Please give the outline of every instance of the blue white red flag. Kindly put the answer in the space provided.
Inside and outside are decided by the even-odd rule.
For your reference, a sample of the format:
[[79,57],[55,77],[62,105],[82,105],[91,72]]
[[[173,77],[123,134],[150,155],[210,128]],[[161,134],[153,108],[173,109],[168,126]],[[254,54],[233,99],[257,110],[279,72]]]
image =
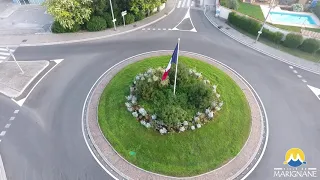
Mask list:
[[177,44],[172,55],[172,56],[162,77],[162,81],[166,79],[168,75],[171,68],[171,65],[172,63],[177,64],[178,52],[178,42]]

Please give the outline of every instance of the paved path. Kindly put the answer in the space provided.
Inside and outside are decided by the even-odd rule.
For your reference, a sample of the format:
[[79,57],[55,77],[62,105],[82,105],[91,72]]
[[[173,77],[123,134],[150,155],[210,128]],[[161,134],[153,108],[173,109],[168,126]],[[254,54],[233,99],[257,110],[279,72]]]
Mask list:
[[[213,15],[215,15],[214,11],[207,11],[206,14],[208,18],[214,25],[214,26],[219,27],[220,30],[230,37],[249,47],[282,61],[295,65],[304,69],[312,71],[316,73],[320,74],[320,63],[312,62],[295,56],[289,54],[271,47],[264,44],[260,42],[254,43],[255,40],[239,32],[228,25],[226,24],[226,20],[219,18],[217,18]],[[319,62],[320,62],[320,56],[319,58]]]

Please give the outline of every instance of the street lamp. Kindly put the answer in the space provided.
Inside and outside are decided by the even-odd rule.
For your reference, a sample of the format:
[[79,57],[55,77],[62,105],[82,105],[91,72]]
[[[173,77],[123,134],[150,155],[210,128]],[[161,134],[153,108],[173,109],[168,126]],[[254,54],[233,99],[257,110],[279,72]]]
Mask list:
[[112,17],[113,21],[112,19],[114,25],[114,29],[116,32],[116,23],[115,25],[116,19],[114,17],[113,9],[111,0],[109,0],[110,4],[111,11],[112,15]]
[[274,0],[270,0],[270,2],[269,7],[270,7],[266,17],[264,21],[260,30],[259,32],[258,30],[258,35],[254,43],[256,43],[257,42],[259,38],[262,33],[264,26],[267,20],[272,8],[273,8],[273,4]]

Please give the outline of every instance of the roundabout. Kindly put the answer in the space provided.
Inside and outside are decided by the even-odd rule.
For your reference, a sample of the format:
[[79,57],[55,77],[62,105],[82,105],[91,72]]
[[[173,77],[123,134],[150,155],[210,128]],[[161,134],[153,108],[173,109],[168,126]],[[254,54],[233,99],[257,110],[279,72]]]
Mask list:
[[181,51],[181,62],[188,66],[196,69],[212,82],[216,82],[221,89],[221,97],[224,101],[226,111],[222,108],[214,121],[207,124],[193,132],[181,132],[163,136],[152,130],[142,127],[126,109],[124,96],[129,92],[129,86],[136,74],[149,68],[154,68],[162,65],[168,61],[171,51],[154,51],[137,55],[122,61],[105,72],[96,82],[90,91],[85,102],[83,118],[84,129],[89,147],[97,151],[97,157],[101,157],[100,164],[106,164],[117,174],[130,179],[148,178],[155,179],[163,179],[183,177],[218,179],[241,178],[249,165],[255,165],[256,161],[254,161],[264,147],[266,140],[262,135],[268,132],[263,116],[264,112],[254,93],[241,77],[233,72],[230,68],[215,60],[199,54]]

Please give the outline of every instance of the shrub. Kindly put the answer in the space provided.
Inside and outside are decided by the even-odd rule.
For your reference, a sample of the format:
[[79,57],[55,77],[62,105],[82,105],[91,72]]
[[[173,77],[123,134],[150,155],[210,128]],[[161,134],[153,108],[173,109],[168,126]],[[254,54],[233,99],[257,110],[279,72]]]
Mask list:
[[168,129],[174,128],[175,127],[180,123],[186,120],[187,120],[187,112],[179,106],[168,105],[163,107],[162,111],[159,112],[159,116],[168,127]]
[[[177,86],[181,86],[183,90],[186,87],[184,86],[189,85],[196,81],[196,79],[191,77],[189,73],[189,68],[182,63],[179,63],[178,68],[178,73],[179,75],[177,77]],[[170,84],[173,85],[174,85],[175,71],[175,65],[172,65],[171,70],[169,72],[169,76]]]
[[112,16],[110,13],[105,13],[103,16],[103,17],[106,22],[107,28],[112,28],[113,27]]
[[51,31],[54,33],[65,33],[76,32],[80,30],[81,26],[77,24],[78,25],[76,25],[71,29],[63,28],[65,27],[61,26],[59,22],[55,21],[54,22],[51,27]]
[[228,18],[228,22],[237,27],[253,35],[257,35],[258,31],[260,30],[261,26],[260,22],[257,21],[251,18],[243,17],[245,16],[238,15],[234,12],[230,12]]
[[275,43],[279,44],[281,41],[284,35],[283,33],[279,32],[273,32],[267,29],[263,29],[263,31],[261,35],[267,39]]
[[320,46],[320,42],[318,40],[314,39],[310,39],[312,38],[304,40],[300,47],[301,50],[306,52],[313,53],[317,51],[318,49],[319,51]]
[[139,21],[145,18],[146,16],[146,15],[143,11],[139,11],[135,16],[135,21]]
[[198,81],[198,82],[192,84],[188,86],[187,85],[188,93],[187,91],[188,99],[189,103],[193,103],[196,108],[204,109],[209,107],[214,99],[214,94],[211,88],[203,83],[203,82]]
[[284,46],[291,48],[296,48],[301,45],[303,41],[303,38],[300,34],[291,33],[287,34],[287,35],[283,43]]
[[107,25],[105,19],[99,16],[92,16],[88,22],[87,21],[86,27],[88,31],[100,31],[106,29]]
[[126,24],[130,24],[135,22],[135,16],[133,14],[129,13],[125,16],[125,20]]
[[303,12],[304,10],[304,6],[301,4],[294,4],[292,5],[293,11],[298,12]]
[[237,10],[239,8],[239,4],[238,0],[227,0],[226,3],[227,7],[231,9]]
[[313,12],[318,16],[316,17],[320,18],[320,3],[318,2],[316,6],[317,7],[312,8],[312,12]]

